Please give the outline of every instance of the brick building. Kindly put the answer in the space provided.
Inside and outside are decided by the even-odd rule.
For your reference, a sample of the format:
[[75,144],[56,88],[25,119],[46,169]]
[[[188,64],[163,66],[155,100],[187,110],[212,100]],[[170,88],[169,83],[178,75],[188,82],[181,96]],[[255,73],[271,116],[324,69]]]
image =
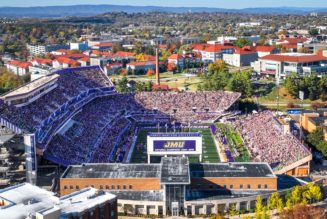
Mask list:
[[[118,196],[118,211],[127,213],[138,214],[186,215],[203,213],[208,214],[217,213],[219,205],[224,205],[227,209],[231,203],[235,203],[238,209],[249,209],[251,205],[250,202],[255,200],[256,196],[260,195],[264,197],[280,189],[277,182],[278,178],[267,163],[241,163],[189,164],[188,157],[163,157],[160,164],[86,164],[69,166],[60,179],[60,195],[66,195],[86,187],[92,187],[106,190]],[[197,203],[197,209],[194,209],[194,203]],[[210,199],[210,205],[207,204]]]

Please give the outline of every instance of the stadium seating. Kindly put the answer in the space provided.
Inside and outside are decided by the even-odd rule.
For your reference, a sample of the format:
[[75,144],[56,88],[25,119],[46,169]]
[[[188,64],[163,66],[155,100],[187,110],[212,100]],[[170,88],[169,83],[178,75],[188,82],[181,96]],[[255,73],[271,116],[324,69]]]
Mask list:
[[277,170],[287,166],[296,162],[297,161],[310,155],[310,151],[291,134],[284,134],[282,131],[278,122],[270,111],[265,111],[257,114],[251,114],[244,118],[241,118],[235,121],[234,124],[237,129],[241,134],[245,143],[252,155],[254,161],[268,162],[271,166],[273,168]]

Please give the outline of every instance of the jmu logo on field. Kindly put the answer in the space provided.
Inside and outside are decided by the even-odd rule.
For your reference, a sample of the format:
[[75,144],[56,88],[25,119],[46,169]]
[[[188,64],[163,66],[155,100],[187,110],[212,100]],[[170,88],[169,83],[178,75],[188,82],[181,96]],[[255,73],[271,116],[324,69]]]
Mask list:
[[185,142],[183,141],[168,141],[164,144],[164,148],[184,148]]

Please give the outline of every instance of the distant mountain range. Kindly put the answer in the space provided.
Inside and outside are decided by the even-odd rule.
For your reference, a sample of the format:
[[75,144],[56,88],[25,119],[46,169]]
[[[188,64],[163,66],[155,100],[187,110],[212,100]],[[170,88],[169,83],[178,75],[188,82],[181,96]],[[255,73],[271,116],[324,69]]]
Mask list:
[[187,13],[188,12],[209,12],[232,13],[242,13],[265,14],[307,14],[312,12],[325,13],[327,12],[327,8],[307,8],[287,7],[265,8],[255,8],[233,9],[216,8],[198,7],[170,7],[148,6],[107,5],[106,5],[73,5],[69,6],[56,6],[34,7],[0,7],[0,17],[13,17],[52,18],[56,17],[79,16],[92,16],[104,13],[115,12],[119,12],[134,13],[141,12],[141,13],[158,11],[161,12]]

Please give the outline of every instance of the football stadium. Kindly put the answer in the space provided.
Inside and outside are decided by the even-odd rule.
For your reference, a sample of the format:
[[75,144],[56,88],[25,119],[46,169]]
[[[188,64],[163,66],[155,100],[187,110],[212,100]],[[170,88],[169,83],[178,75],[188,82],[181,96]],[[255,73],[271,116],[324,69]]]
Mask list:
[[137,214],[172,215],[211,214],[226,209],[235,204],[238,209],[248,210],[254,207],[256,195],[261,195],[265,202],[272,192],[279,191],[283,195],[289,188],[302,183],[291,176],[308,176],[310,169],[311,152],[289,132],[289,124],[277,118],[269,111],[241,114],[237,107],[241,93],[221,91],[191,92],[155,92],[117,93],[114,85],[100,67],[94,66],[59,70],[5,94],[0,97],[0,124],[23,138],[26,152],[26,162],[27,180],[35,185],[40,160],[66,168],[59,181],[60,195],[66,195],[87,187],[91,187],[107,190],[118,196],[118,207],[121,212]]

